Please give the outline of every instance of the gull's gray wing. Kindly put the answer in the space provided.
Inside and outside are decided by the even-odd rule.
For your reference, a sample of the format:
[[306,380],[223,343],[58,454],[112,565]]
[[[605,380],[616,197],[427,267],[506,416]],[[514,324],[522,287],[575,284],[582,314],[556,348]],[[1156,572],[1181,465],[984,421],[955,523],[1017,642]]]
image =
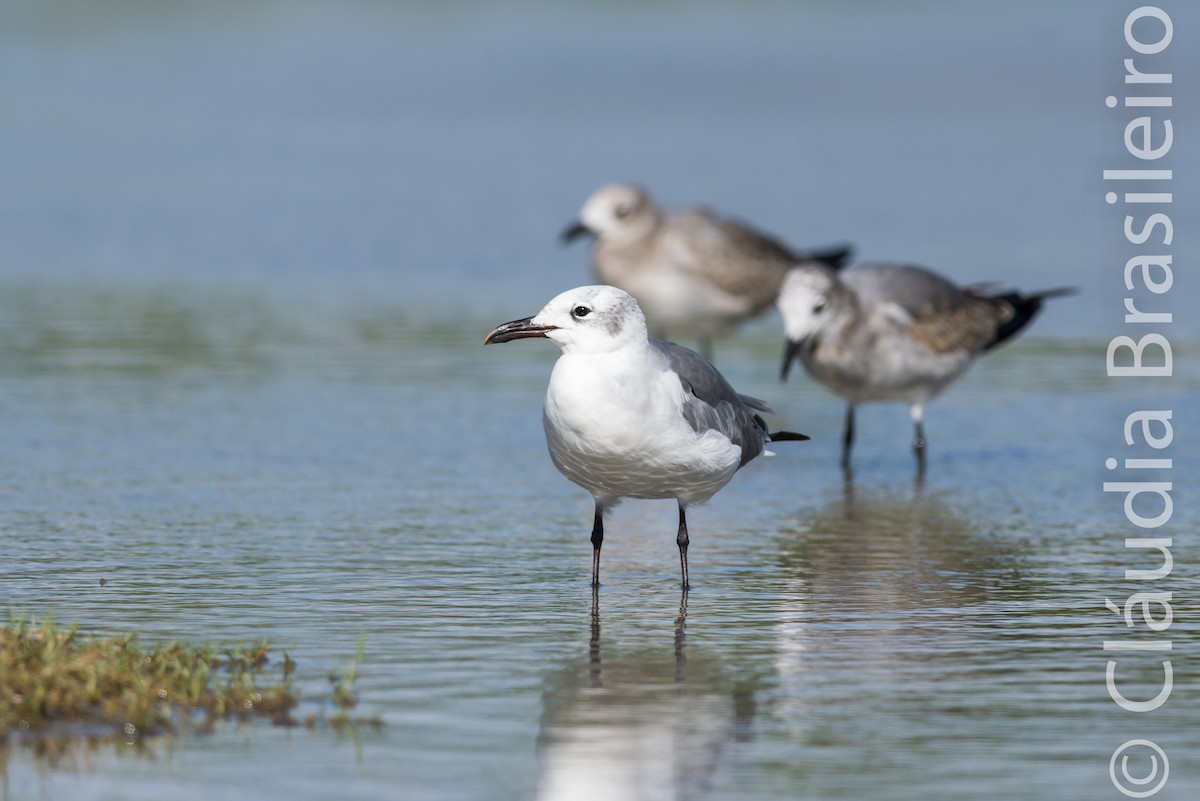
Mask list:
[[917,318],[951,311],[961,305],[969,296],[967,292],[934,272],[914,265],[883,263],[856,264],[841,272],[840,276],[843,282],[854,290],[865,308],[888,302],[898,305]]
[[680,381],[688,395],[684,400],[682,415],[697,433],[715,429],[742,448],[740,467],[762,453],[768,434],[766,424],[756,412],[771,412],[770,408],[761,400],[739,394],[710,362],[696,352],[671,342],[651,339],[650,344],[666,358],[671,369],[678,374]]
[[753,227],[747,223],[728,217],[722,216],[710,209],[701,207],[679,214],[680,219],[691,224],[708,226],[719,231],[729,249],[747,257],[789,266],[806,259],[805,255],[799,253],[777,238]]
[[846,265],[853,251],[852,247],[846,244],[816,249],[798,250],[779,239],[735,218],[721,216],[711,210],[702,207],[681,215],[685,220],[705,224],[719,231],[731,253],[737,253],[748,259],[761,260],[786,270],[791,267],[804,262],[818,262],[838,271]]
[[852,249],[847,245],[809,252],[797,251],[778,239],[740,221],[722,216],[706,208],[701,207],[667,215],[657,230],[652,243],[656,260],[693,277],[725,294],[731,303],[729,311],[731,317],[756,315],[770,307],[776,300],[783,277],[789,268],[806,261],[817,261],[838,270],[848,258]]
[[705,209],[696,209],[670,215],[661,232],[665,258],[678,268],[739,299],[746,305],[745,313],[758,313],[771,305],[777,296],[782,279],[787,270],[802,259],[783,243],[744,224],[723,218]]
[[978,352],[995,341],[1000,327],[1014,316],[1014,307],[1001,298],[984,296],[968,289],[961,288],[936,273],[917,266],[900,264],[866,264],[853,266],[840,274],[841,280],[856,293],[866,316],[890,317],[898,322],[889,312],[899,308],[907,335],[941,353],[956,351]]

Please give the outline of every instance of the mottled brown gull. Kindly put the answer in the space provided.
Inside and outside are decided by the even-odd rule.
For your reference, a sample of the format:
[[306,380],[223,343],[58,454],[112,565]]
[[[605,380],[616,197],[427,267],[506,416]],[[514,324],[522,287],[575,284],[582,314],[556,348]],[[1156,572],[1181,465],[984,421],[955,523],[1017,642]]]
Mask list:
[[798,357],[812,377],[848,401],[843,438],[842,467],[849,473],[856,405],[871,401],[901,400],[910,403],[918,476],[924,475],[926,446],[923,424],[924,406],[969,368],[979,356],[1015,335],[1033,319],[1047,298],[1073,293],[1074,289],[1056,289],[1027,294],[1010,291],[992,295],[977,287],[960,287],[928,269],[903,264],[862,264],[838,271],[822,265],[808,264],[792,269],[784,279],[777,305],[782,315],[787,342],[781,374],[785,380],[792,361]]
[[645,190],[629,184],[613,184],[597,190],[584,204],[577,221],[561,234],[565,242],[587,233],[595,237],[592,262],[599,281],[624,289],[637,300],[655,336],[696,337],[702,353],[711,358],[711,340],[740,323],[769,309],[776,299],[786,270],[808,260],[839,266],[850,256],[848,245],[817,251],[799,251],[749,225],[704,208],[670,211],[657,206]]

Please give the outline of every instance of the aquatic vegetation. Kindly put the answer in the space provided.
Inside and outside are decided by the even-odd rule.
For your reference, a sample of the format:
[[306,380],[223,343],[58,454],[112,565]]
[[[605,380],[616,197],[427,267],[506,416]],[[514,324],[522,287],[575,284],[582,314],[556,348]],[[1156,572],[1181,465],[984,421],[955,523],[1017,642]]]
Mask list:
[[171,643],[145,649],[133,634],[106,638],[80,636],[77,627],[62,628],[49,619],[39,622],[16,619],[0,630],[0,734],[46,731],[68,725],[91,733],[110,728],[131,737],[170,731],[187,724],[204,726],[226,717],[262,717],[286,723],[300,698],[293,689],[287,657],[279,680],[267,679],[268,644],[228,649]]
[[[0,742],[13,736],[43,739],[77,735],[89,737],[109,735],[130,741],[187,728],[194,731],[207,731],[220,719],[265,719],[279,725],[299,725],[292,715],[301,699],[294,685],[295,663],[285,651],[281,659],[272,659],[268,643],[231,648],[170,643],[144,648],[134,635],[85,638],[76,627],[63,628],[51,620],[34,621],[16,618],[0,629]],[[352,718],[350,711],[358,701],[352,687],[364,652],[362,641],[353,664],[340,676],[332,676],[332,701],[337,711],[327,723],[337,729],[356,724],[381,725],[378,719]],[[311,714],[303,723],[313,729],[323,718]]]
[[354,659],[341,673],[333,672],[328,677],[332,690],[331,699],[337,711],[330,719],[330,725],[339,730],[357,723],[366,723],[376,726],[381,725],[378,718],[366,720],[356,718],[351,715],[351,711],[357,706],[358,697],[354,687],[358,674],[358,668],[365,656],[365,636],[361,635]]

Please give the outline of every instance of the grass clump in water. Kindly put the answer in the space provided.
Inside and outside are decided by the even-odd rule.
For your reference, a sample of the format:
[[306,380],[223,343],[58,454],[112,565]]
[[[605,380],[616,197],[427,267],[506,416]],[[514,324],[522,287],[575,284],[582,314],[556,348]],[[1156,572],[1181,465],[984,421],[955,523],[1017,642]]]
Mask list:
[[270,680],[265,676],[269,662],[267,642],[252,647],[224,650],[173,643],[143,649],[132,635],[103,638],[80,636],[76,627],[62,629],[49,619],[38,622],[15,619],[7,626],[0,627],[0,739],[15,734],[112,733],[130,738],[173,731],[186,724],[207,727],[219,719],[260,717],[284,724],[292,723],[291,712],[300,700],[292,686],[291,671],[294,663],[285,655],[279,680]]
[[[355,687],[359,665],[363,662],[365,655],[365,635],[360,635],[357,651],[351,663],[339,673],[333,672],[327,677],[331,687],[331,700],[337,711],[329,718],[329,726],[339,731],[364,725],[379,729],[383,722],[377,717],[364,718],[351,714],[359,701]],[[313,726],[313,718],[309,717],[308,726]]]

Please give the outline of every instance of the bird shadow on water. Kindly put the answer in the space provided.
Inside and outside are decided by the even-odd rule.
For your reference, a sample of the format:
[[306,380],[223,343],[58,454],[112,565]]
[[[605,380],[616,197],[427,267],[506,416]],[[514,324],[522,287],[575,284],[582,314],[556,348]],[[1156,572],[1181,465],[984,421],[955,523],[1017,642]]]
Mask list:
[[606,641],[601,635],[601,613],[597,591],[593,590],[587,654],[568,661],[547,677],[538,742],[539,762],[538,799],[698,798],[710,794],[722,756],[733,742],[748,739],[755,713],[754,688],[735,680],[713,655],[689,649],[686,641],[687,591],[682,592],[672,641],[653,648],[623,649]]

